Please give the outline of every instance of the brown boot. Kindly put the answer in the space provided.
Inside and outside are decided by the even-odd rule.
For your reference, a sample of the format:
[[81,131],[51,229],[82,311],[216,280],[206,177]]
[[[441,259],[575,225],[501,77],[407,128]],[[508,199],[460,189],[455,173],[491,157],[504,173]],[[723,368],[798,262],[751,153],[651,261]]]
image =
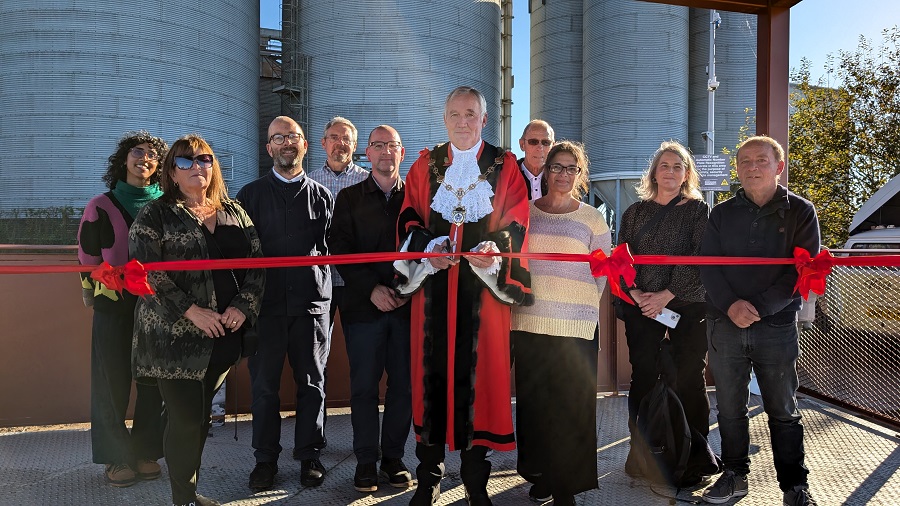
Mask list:
[[115,487],[127,487],[133,485],[137,480],[137,475],[133,469],[127,464],[107,464],[105,468],[105,474],[108,484]]
[[161,474],[161,467],[155,460],[143,459],[138,459],[135,466],[135,471],[138,479],[143,480],[153,480],[159,478]]

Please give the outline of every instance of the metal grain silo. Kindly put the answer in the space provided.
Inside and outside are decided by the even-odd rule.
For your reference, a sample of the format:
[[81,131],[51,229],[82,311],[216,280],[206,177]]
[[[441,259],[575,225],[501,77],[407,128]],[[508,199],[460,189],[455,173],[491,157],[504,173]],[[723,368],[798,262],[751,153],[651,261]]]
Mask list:
[[646,166],[648,160],[662,140],[673,139],[685,142],[688,130],[688,8],[630,0],[610,0],[602,2],[587,2],[584,10],[583,139],[591,160],[591,175],[593,189],[618,216],[636,198],[633,186]]
[[258,70],[259,5],[257,1],[161,0],[136,4],[114,0],[75,2],[68,0],[44,0],[40,2],[0,1],[0,98],[0,209],[83,206],[89,198],[105,189],[100,180],[118,138],[127,130],[146,129],[170,142],[188,132],[200,132],[212,145],[223,164],[229,188],[233,193],[257,174]]
[[360,136],[357,153],[363,152],[370,129],[385,122],[397,128],[407,149],[407,156],[401,167],[404,175],[420,149],[448,139],[442,119],[444,99],[451,90],[460,85],[471,85],[485,94],[489,122],[482,135],[489,142],[498,143],[500,119],[500,0],[446,0],[427,4],[414,0],[383,1],[375,7],[370,3],[333,0],[295,0],[284,4],[293,11],[284,15],[286,20],[295,15],[296,27],[290,21],[283,26],[285,51],[295,50],[308,61],[308,103],[309,169],[320,168],[326,159],[321,143],[324,125],[334,116],[345,116],[357,126]]
[[[555,0],[551,2],[530,2],[531,43],[530,108],[531,117],[548,121],[554,129],[556,139],[582,140],[582,47],[583,43],[582,24],[583,0]],[[521,133],[513,132],[514,138]]]
[[[720,84],[715,94],[715,129],[714,142],[715,152],[720,153],[723,147],[734,149],[739,139],[740,129],[746,122],[747,116],[755,117],[756,79],[756,51],[757,15],[724,11],[718,11],[722,22],[716,30],[716,77]],[[689,146],[695,154],[706,153],[706,143],[700,132],[707,131],[708,104],[707,77],[706,71],[709,59],[709,33],[710,25],[709,10],[692,8],[690,24],[690,64],[689,85],[690,89]],[[749,113],[745,112],[747,108],[752,109]]]

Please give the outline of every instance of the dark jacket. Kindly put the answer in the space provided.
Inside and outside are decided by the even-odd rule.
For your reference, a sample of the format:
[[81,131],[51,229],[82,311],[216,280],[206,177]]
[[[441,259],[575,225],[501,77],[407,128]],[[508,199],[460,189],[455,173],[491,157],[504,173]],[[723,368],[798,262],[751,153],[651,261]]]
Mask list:
[[[136,309],[132,361],[135,378],[186,379],[203,380],[215,342],[183,315],[192,304],[216,311],[217,303],[211,271],[205,270],[186,271],[149,271],[147,280],[156,294],[142,297],[138,300]],[[147,204],[139,213],[129,232],[129,255],[143,263],[152,262],[209,259],[208,246],[199,221],[182,205],[157,201]],[[248,269],[238,295],[229,304],[240,310],[247,318],[246,329],[255,324],[265,283],[264,272],[260,269]],[[250,257],[261,257],[260,241],[250,219],[238,204],[228,201],[218,215],[219,224],[239,226],[243,230],[250,245]]]
[[[331,193],[323,186],[305,175],[297,182],[287,183],[277,178],[271,172],[244,186],[237,194],[237,198],[255,224],[266,257],[299,256],[319,256],[328,254],[326,235],[331,223],[334,202]],[[300,316],[310,314],[323,314],[329,311],[331,296],[331,281],[330,270],[327,265],[306,267],[274,268],[266,270],[267,283],[262,303],[261,316]]]
[[[405,194],[403,181],[399,180],[388,200],[371,175],[364,181],[341,190],[336,198],[333,222],[329,234],[328,242],[332,254],[344,254],[374,252],[393,252],[397,250],[396,239],[396,225]],[[347,264],[336,266],[346,286],[340,309],[342,321],[346,323],[372,321],[383,313],[370,301],[370,294],[377,285],[392,286],[394,275],[393,262]],[[394,311],[408,318],[410,304],[405,304]]]
[[[532,181],[525,174],[522,170],[523,165],[524,161],[524,157],[517,160],[518,167],[521,175],[525,183],[528,192],[528,196],[529,200],[535,200],[531,198],[533,189],[532,186]],[[546,183],[542,177],[540,185],[541,185],[541,195],[547,195],[547,190]]]
[[[747,197],[743,189],[738,190],[737,195],[713,208],[709,218],[700,251],[700,255],[778,258],[793,258],[794,248],[798,246],[809,251],[811,255],[819,254],[820,236],[817,214],[811,202],[796,195],[779,185],[773,198],[760,208]],[[775,265],[700,266],[701,278],[706,289],[710,315],[717,317],[726,316],[729,307],[739,299],[747,300],[755,307],[764,321],[777,324],[793,321],[800,306],[800,296],[793,292],[798,276],[795,265]]]

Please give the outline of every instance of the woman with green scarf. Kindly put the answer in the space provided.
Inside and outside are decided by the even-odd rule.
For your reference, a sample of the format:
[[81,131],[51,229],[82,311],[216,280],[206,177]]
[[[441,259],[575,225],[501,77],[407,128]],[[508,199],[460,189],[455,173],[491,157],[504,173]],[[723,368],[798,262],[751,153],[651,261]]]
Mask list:
[[[93,321],[91,351],[91,430],[93,462],[105,465],[105,479],[110,486],[127,487],[141,480],[157,479],[162,472],[157,461],[162,455],[163,402],[156,386],[138,384],[131,432],[124,424],[132,386],[131,353],[136,296],[124,291],[120,293],[91,278],[89,273],[81,273],[84,305],[93,308]],[[102,179],[110,190],[91,199],[84,210],[78,232],[78,257],[81,265],[98,265],[104,261],[118,267],[128,261],[128,231],[138,212],[143,206],[161,195],[158,167],[160,160],[167,154],[168,146],[163,140],[144,131],[126,133],[119,141],[115,151],[108,159],[107,171]]]

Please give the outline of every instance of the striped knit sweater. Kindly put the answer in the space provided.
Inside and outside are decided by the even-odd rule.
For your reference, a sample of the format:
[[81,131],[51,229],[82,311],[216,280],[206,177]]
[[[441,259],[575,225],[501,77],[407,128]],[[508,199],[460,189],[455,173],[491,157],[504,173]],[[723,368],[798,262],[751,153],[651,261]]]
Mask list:
[[[514,306],[512,317],[512,330],[549,335],[592,339],[599,319],[599,302],[606,283],[606,277],[595,278],[591,275],[589,263],[530,260],[531,283],[535,302],[532,306]],[[597,209],[582,203],[577,210],[562,214],[549,214],[542,211],[532,203],[530,207],[529,251],[539,253],[588,253],[599,248],[609,255],[611,244],[610,231],[602,215]]]

